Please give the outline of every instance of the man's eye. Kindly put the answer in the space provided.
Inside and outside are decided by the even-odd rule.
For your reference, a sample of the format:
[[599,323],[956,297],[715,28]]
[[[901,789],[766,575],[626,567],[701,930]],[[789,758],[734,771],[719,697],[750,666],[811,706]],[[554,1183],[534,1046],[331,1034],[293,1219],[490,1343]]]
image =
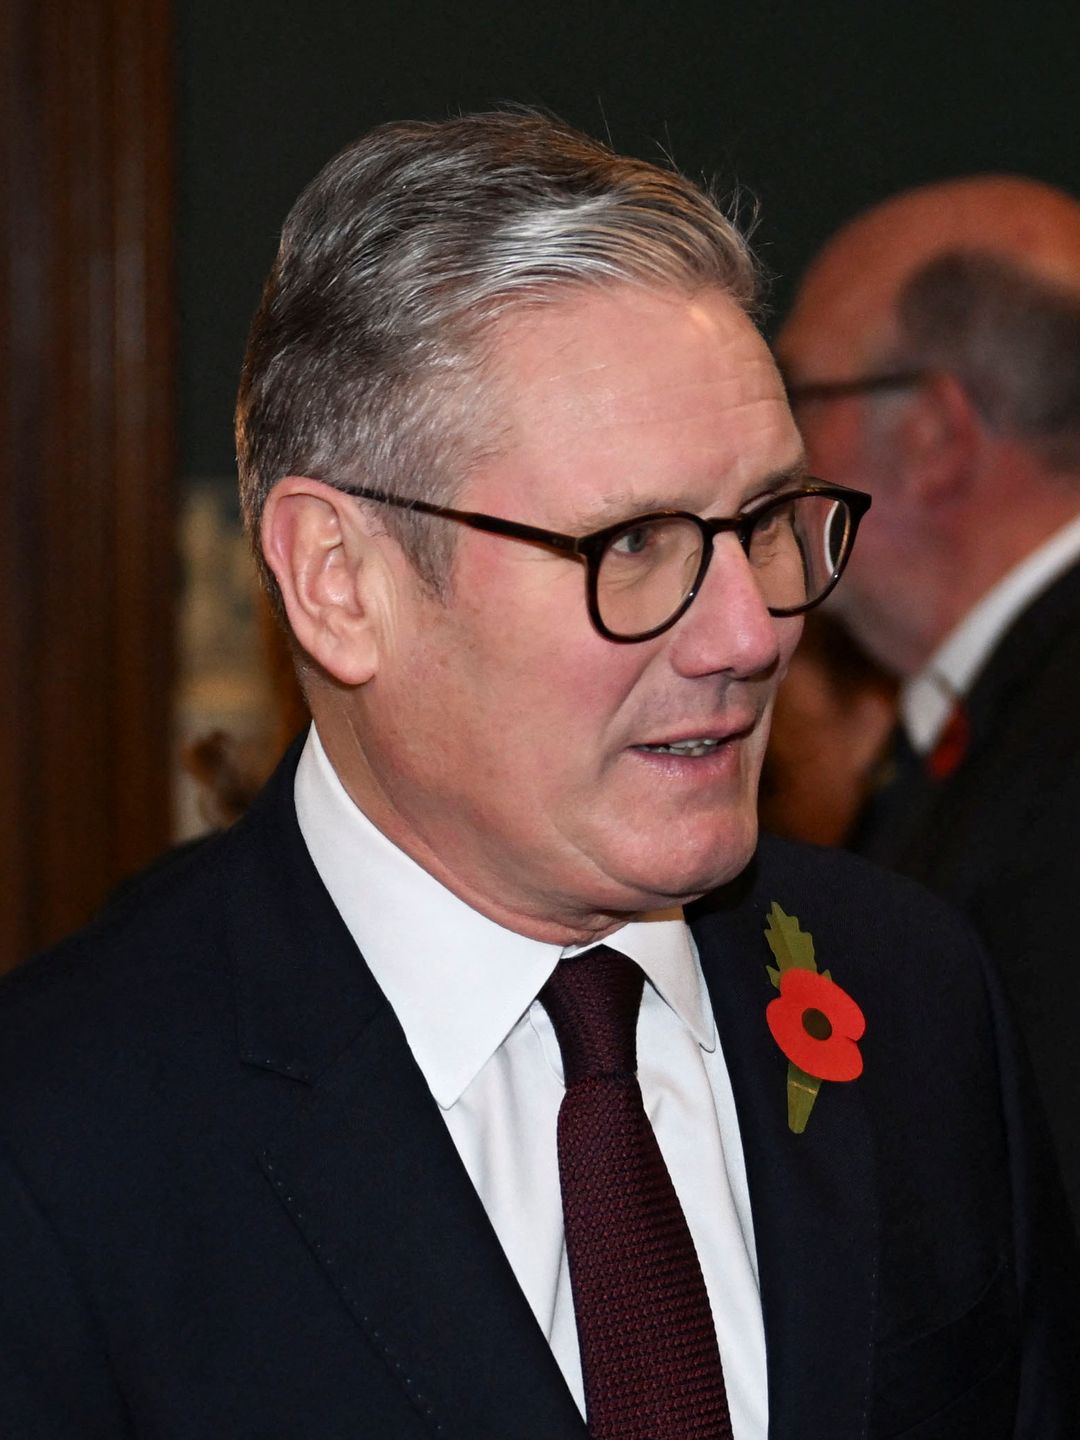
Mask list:
[[794,517],[794,502],[789,500],[768,506],[754,522],[754,535],[763,539],[791,528]]
[[648,549],[653,540],[652,527],[648,526],[638,526],[626,530],[613,540],[610,547],[616,554],[627,556],[639,555]]
[[769,510],[754,522],[754,533],[756,537],[763,539],[778,532],[785,520],[785,515],[776,510]]

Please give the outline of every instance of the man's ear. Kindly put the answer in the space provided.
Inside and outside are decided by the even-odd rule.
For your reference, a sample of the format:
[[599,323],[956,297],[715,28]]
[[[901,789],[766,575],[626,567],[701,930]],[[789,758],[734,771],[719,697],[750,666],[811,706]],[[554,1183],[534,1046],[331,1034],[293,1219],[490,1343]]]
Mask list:
[[899,429],[899,438],[910,494],[928,506],[936,508],[966,499],[975,476],[983,439],[980,419],[964,387],[954,376],[946,372],[934,372],[921,382],[911,404],[907,407]]
[[377,668],[379,649],[379,594],[387,579],[380,552],[366,515],[350,496],[318,480],[289,476],[275,484],[264,507],[260,530],[261,551],[281,590],[288,621],[298,643],[326,672],[345,685],[360,685],[371,679]]

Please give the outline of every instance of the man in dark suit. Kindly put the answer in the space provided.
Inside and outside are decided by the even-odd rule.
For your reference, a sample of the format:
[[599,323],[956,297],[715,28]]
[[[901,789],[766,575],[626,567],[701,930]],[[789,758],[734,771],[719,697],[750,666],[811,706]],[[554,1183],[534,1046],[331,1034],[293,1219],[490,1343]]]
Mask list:
[[872,657],[901,677],[900,726],[882,790],[872,798],[849,841],[854,849],[930,885],[968,914],[1003,972],[1052,1126],[1075,1218],[1080,1225],[1080,967],[1071,962],[1070,901],[1080,885],[1080,205],[1046,185],[1011,177],[983,177],[929,186],[892,199],[844,227],[811,267],[777,346],[812,465],[835,480],[866,487],[875,505],[836,608]]
[[809,482],[777,372],[749,318],[754,273],[742,239],[690,184],[535,116],[504,115],[381,129],[331,162],[291,213],[248,347],[238,424],[245,511],[295,650],[315,723],[237,826],[137,884],[91,929],[11,979],[0,1005],[0,1430],[23,1438],[546,1440],[587,1434],[616,1440],[1065,1439],[1076,1431],[1076,1256],[1056,1178],[988,964],[963,924],[917,889],[848,858],[756,842],[755,791],[773,696],[806,609],[827,594],[846,562],[865,498]]

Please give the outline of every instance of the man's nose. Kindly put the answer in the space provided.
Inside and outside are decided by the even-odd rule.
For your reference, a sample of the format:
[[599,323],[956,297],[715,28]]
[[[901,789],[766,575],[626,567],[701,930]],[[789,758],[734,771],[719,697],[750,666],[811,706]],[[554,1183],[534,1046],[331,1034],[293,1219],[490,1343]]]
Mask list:
[[674,667],[686,676],[725,672],[738,679],[765,674],[778,662],[781,652],[781,625],[792,626],[793,620],[779,622],[770,615],[750,563],[734,534],[717,535],[711,563],[698,593],[688,610],[673,629],[671,654]]

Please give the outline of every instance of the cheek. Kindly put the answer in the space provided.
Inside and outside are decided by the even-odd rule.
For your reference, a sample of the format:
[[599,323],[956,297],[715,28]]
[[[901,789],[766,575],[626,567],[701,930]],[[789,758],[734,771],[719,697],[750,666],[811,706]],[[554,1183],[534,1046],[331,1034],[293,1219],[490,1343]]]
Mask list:
[[587,637],[569,636],[570,624],[520,610],[505,600],[484,610],[474,609],[455,623],[432,626],[423,645],[415,652],[399,703],[412,722],[409,752],[414,766],[429,769],[435,784],[478,794],[517,793],[549,789],[576,767],[585,771],[594,752],[589,743],[600,726],[599,717],[619,703]]
[[459,588],[459,599],[423,618],[419,642],[412,645],[406,686],[396,696],[397,712],[411,716],[406,752],[413,782],[424,781],[433,793],[454,794],[469,810],[498,805],[508,796],[521,813],[565,815],[608,778],[633,727],[629,718],[649,688],[647,672],[656,645],[619,646],[598,636],[588,618],[582,574],[577,565],[564,569],[490,546],[469,557],[468,586]]
[[521,569],[510,578],[513,583],[491,585],[482,606],[474,609],[467,654],[470,684],[491,703],[495,723],[512,720],[512,733],[544,741],[566,753],[571,737],[602,742],[607,727],[616,725],[623,706],[636,687],[649,660],[651,647],[617,645],[598,635],[589,621],[582,573],[576,565],[563,572]]
[[527,751],[532,773],[528,782],[547,790],[587,783],[597,777],[620,749],[624,718],[642,670],[638,657],[622,647],[616,647],[593,634],[569,636],[565,625],[560,639],[558,627],[503,658],[503,663],[493,660],[488,693],[498,698],[492,721],[500,726],[512,752]]

